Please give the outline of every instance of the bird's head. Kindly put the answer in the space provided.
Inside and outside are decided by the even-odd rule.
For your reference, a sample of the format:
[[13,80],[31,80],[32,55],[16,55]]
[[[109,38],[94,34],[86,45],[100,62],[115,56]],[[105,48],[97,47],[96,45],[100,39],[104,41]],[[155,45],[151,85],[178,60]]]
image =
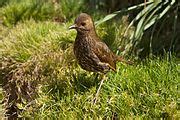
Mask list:
[[74,24],[68,28],[71,29],[76,29],[78,33],[79,33],[83,34],[88,33],[92,31],[94,31],[94,24],[92,19],[91,16],[85,13],[81,13],[75,20]]

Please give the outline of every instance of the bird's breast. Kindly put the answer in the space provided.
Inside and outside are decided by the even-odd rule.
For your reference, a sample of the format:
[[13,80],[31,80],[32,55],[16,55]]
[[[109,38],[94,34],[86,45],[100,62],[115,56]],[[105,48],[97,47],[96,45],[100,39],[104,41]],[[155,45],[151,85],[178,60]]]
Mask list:
[[91,50],[94,45],[92,44],[94,44],[92,40],[91,41],[91,37],[87,36],[80,37],[82,36],[78,37],[77,35],[77,37],[74,44],[74,53],[77,58],[80,58],[88,55],[91,51]]
[[92,53],[93,55],[92,51],[94,44],[94,43],[91,37],[88,36],[84,37],[78,37],[77,35],[77,37],[74,44],[74,53],[77,60],[81,67],[86,70],[91,71],[95,71],[93,66],[92,65],[96,64],[93,62],[95,62]]

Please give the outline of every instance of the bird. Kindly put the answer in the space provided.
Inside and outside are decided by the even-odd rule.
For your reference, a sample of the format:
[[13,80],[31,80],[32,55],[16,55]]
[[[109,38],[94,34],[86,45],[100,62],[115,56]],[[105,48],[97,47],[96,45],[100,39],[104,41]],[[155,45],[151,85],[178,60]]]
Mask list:
[[105,80],[105,74],[111,70],[116,72],[116,64],[118,61],[123,62],[129,63],[129,61],[124,60],[122,57],[117,55],[113,53],[110,49],[98,36],[96,32],[94,22],[91,16],[86,13],[80,13],[76,19],[75,18],[74,24],[69,27],[69,29],[74,29],[78,32],[77,33],[75,40],[73,49],[75,57],[78,63],[81,67],[83,69],[87,71],[98,73],[102,74],[103,76],[101,82],[97,91],[94,99],[94,103],[96,103],[99,92],[104,80]]

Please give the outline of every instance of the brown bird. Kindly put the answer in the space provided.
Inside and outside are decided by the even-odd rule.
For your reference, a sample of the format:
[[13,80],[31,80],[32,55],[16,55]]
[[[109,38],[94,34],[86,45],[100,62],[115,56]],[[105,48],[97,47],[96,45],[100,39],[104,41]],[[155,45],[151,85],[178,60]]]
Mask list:
[[[74,45],[74,53],[79,65],[85,70],[93,72],[103,73],[103,75],[109,71],[111,69],[114,71],[116,71],[116,63],[117,61],[121,61],[126,62],[122,57],[115,55],[103,41],[101,41],[101,40],[96,33],[94,23],[90,15],[89,15],[85,13],[81,13],[75,20],[74,25],[70,26],[69,29],[76,29],[77,33],[77,34]],[[101,87],[105,78],[106,77],[103,77],[99,87],[96,94],[94,103],[95,103],[99,93],[99,91]]]

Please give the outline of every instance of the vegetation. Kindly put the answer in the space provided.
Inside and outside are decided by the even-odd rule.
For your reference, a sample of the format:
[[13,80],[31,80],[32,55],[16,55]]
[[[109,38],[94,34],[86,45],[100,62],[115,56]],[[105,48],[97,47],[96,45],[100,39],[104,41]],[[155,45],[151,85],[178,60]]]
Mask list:
[[98,101],[95,106],[92,103],[98,84],[97,85],[98,80],[93,76],[78,70],[73,74],[75,74],[73,77],[72,73],[67,73],[70,77],[65,81],[69,80],[69,83],[60,83],[63,81],[56,79],[52,78],[52,82],[39,92],[38,106],[35,112],[29,113],[29,111],[24,113],[25,116],[30,116],[34,115],[37,120],[41,118],[45,119],[49,118],[53,119],[58,118],[64,118],[68,119],[79,118],[91,118],[95,119],[99,118],[105,118],[109,119],[114,118],[127,118],[125,119],[134,118],[178,118],[177,103],[178,96],[177,95],[177,86],[178,82],[177,65],[164,60],[163,61],[159,60],[151,60],[146,63],[141,63],[136,66],[130,66],[118,64],[118,73],[110,73],[107,75],[108,79],[104,84],[99,97]]
[[[94,106],[92,102],[100,81],[102,77],[94,73],[90,73],[83,70],[77,64],[72,51],[73,43],[76,35],[76,31],[70,31],[66,28],[72,24],[79,11],[88,11],[87,6],[88,0],[79,0],[77,3],[72,0],[67,0],[62,2],[57,0],[47,0],[43,2],[40,0],[2,0],[0,3],[0,33],[1,69],[0,82],[1,86],[0,91],[0,98],[2,98],[2,105],[0,105],[0,116],[6,113],[6,117],[13,118],[20,117],[24,118],[45,119],[55,119],[60,118],[69,119],[80,118],[91,119],[118,119],[122,118],[127,119],[145,119],[154,118],[179,119],[178,89],[180,66],[178,55],[179,50],[178,35],[178,16],[177,12],[179,8],[177,2],[172,4],[171,11],[175,11],[173,15],[173,19],[167,20],[168,11],[160,20],[166,21],[161,24],[160,28],[156,26],[159,24],[158,20],[148,29],[146,30],[148,23],[147,19],[139,19],[139,23],[132,25],[126,13],[138,10],[143,10],[144,3],[139,6],[129,8],[123,11],[117,12],[101,19],[106,13],[101,10],[106,9],[107,3],[100,0],[98,7],[98,12],[93,12],[95,1],[89,8],[89,12],[95,19],[97,27],[97,33],[108,45],[116,53],[132,59],[136,62],[132,65],[128,65],[120,63],[117,64],[117,74],[111,71],[106,75],[107,79],[103,85],[97,102]],[[157,42],[159,40],[157,36],[161,39],[167,36],[161,33],[168,33],[170,30],[164,31],[164,26],[167,21],[172,21],[168,26],[173,25],[173,34],[167,38],[173,41],[170,49]],[[164,10],[162,8],[169,6],[168,3],[164,4],[161,1],[158,5],[162,7],[161,9],[154,5],[152,10],[147,13],[155,16]],[[163,56],[158,56],[162,49],[165,51]],[[139,34],[142,37],[132,37],[135,33]],[[147,24],[140,25],[140,22],[145,20]],[[153,9],[160,9],[158,10],[153,15]],[[155,51],[159,45],[161,50]],[[121,13],[125,16],[119,17]],[[117,10],[116,7],[111,10]],[[145,39],[149,42],[144,42]],[[156,35],[156,29],[158,34]],[[9,114],[14,116],[8,116]]]

